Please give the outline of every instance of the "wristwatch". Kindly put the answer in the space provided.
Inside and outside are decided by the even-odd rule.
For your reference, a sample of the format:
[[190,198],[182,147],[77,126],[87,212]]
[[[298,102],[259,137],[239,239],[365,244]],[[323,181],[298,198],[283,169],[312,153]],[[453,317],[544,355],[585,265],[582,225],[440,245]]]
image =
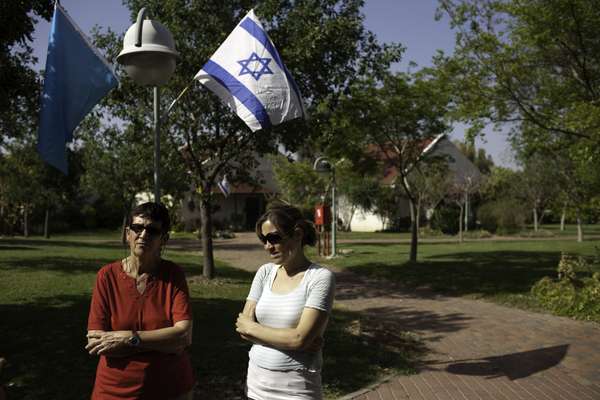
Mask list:
[[139,347],[141,343],[141,339],[140,337],[136,331],[135,332],[134,330],[132,335],[128,340],[128,344],[133,347]]

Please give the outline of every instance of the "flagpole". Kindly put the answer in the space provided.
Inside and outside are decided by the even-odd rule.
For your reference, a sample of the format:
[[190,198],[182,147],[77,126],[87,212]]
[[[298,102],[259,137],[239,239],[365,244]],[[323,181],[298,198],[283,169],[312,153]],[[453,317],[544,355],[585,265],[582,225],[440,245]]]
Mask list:
[[160,203],[160,124],[161,120],[160,111],[160,89],[158,86],[154,86],[153,90],[154,98],[154,159],[154,197],[155,203]]

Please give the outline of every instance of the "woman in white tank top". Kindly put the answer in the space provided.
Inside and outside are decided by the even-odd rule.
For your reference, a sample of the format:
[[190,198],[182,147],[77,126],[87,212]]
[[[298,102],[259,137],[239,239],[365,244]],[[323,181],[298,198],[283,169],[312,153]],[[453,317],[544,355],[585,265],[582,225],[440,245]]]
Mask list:
[[236,330],[242,338],[253,343],[250,353],[247,380],[247,398],[254,400],[322,400],[321,375],[323,334],[332,308],[335,286],[334,275],[327,269],[309,261],[304,254],[304,246],[316,244],[316,232],[311,222],[306,220],[297,208],[287,205],[274,205],[256,223],[257,235],[270,255],[272,262],[261,266],[256,274],[244,308],[236,323]]

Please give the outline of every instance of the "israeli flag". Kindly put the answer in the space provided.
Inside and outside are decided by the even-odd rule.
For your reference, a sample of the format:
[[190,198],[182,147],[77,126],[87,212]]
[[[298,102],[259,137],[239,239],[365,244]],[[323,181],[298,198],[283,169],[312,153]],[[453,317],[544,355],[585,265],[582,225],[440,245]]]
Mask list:
[[224,175],[222,180],[218,182],[217,181],[217,185],[225,197],[228,197],[230,193],[230,185],[226,175]]
[[295,118],[304,117],[305,113],[300,94],[297,86],[263,27],[252,9],[237,26],[197,74],[194,78],[216,94],[254,131],[270,127]]

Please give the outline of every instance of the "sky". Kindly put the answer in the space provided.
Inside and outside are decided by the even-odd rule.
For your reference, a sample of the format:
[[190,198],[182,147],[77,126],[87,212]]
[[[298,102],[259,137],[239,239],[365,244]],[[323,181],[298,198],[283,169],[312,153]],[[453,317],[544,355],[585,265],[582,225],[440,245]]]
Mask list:
[[[451,54],[454,46],[454,32],[450,29],[447,17],[437,22],[434,18],[438,0],[366,0],[363,10],[365,17],[365,26],[375,34],[381,43],[394,42],[402,44],[406,49],[401,62],[393,67],[396,71],[408,71],[410,61],[417,63],[419,67],[431,66],[431,59],[438,49],[442,50],[447,54]],[[117,33],[124,33],[131,24],[129,11],[122,5],[121,0],[61,0],[61,4],[83,31],[88,34],[94,26],[109,27]],[[508,143],[506,133],[485,129],[485,140],[480,139],[476,140],[476,146],[485,148],[487,153],[491,155],[496,165],[514,168],[514,163]],[[39,70],[45,65],[50,22],[39,20],[33,35],[34,54],[38,59]],[[452,139],[463,140],[465,127],[457,125],[450,135]]]

